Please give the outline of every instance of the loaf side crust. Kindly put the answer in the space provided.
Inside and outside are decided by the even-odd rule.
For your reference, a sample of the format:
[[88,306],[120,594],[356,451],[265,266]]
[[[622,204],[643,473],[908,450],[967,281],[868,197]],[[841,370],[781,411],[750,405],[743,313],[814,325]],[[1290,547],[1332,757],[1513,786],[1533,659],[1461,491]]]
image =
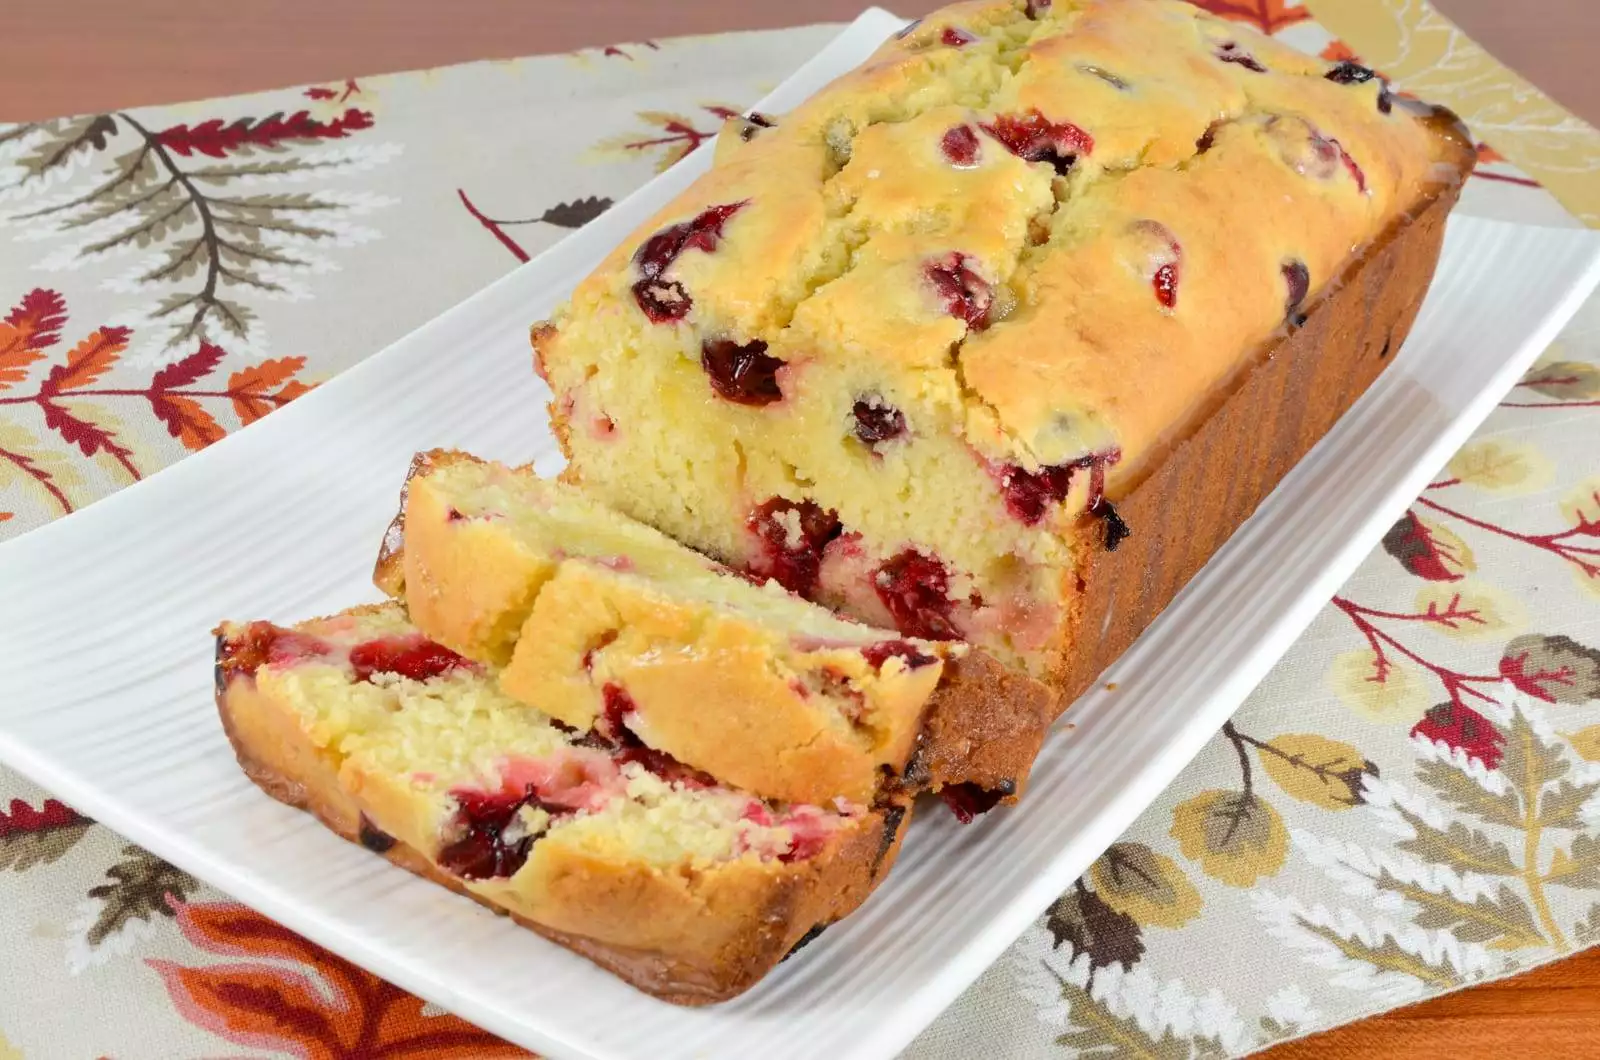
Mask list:
[[[811,932],[852,912],[887,874],[898,852],[911,809],[908,799],[886,800],[831,849],[801,865],[786,865],[779,872],[735,862],[710,871],[724,877],[700,912],[701,924],[683,914],[680,890],[663,881],[654,887],[636,870],[596,864],[576,856],[548,873],[563,928],[531,920],[468,888],[411,846],[373,829],[357,799],[340,784],[337,760],[315,747],[295,722],[273,709],[248,677],[227,674],[218,666],[217,700],[221,722],[244,773],[271,798],[308,812],[341,837],[379,853],[394,864],[466,896],[585,957],[651,995],[676,1004],[701,1005],[727,1000],[751,988]],[[641,947],[622,942],[632,928],[659,938],[663,912],[683,923],[682,936],[672,944]],[[612,941],[600,941],[579,928],[588,923]]]
[[1460,179],[1441,182],[1348,265],[1334,286],[1310,308],[1304,325],[1261,348],[1189,434],[1176,442],[1127,495],[1111,497],[1117,514],[1132,532],[1112,551],[1104,547],[1106,528],[1101,519],[1085,514],[1075,527],[1079,563],[1062,595],[1075,605],[1063,624],[1051,683],[1061,690],[1064,710],[1114,662],[1382,372],[1402,346],[1433,277],[1449,215],[1472,160],[1458,159]]

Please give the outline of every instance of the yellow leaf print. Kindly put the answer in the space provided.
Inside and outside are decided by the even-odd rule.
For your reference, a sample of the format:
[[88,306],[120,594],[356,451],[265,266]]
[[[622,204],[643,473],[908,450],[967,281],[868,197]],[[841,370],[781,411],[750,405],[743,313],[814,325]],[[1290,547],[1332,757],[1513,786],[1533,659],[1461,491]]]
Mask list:
[[1417,595],[1415,607],[1418,614],[1432,616],[1428,624],[1432,628],[1449,636],[1464,640],[1503,639],[1508,632],[1519,631],[1525,627],[1527,619],[1524,607],[1516,598],[1493,586],[1479,582],[1458,583],[1426,585]]
[[1364,776],[1377,774],[1376,767],[1353,746],[1314,734],[1281,734],[1260,747],[1260,760],[1269,776],[1285,793],[1299,800],[1330,810],[1344,810],[1361,803]]
[[1090,875],[1097,894],[1108,905],[1144,926],[1178,927],[1197,916],[1203,903],[1199,892],[1172,859],[1157,853],[1142,843],[1120,841],[1111,847],[1091,866]]
[[1600,725],[1594,725],[1564,735],[1576,754],[1585,760],[1593,762],[1600,761]]
[[1329,685],[1355,713],[1375,723],[1390,724],[1414,722],[1430,704],[1429,689],[1415,672],[1392,659],[1380,657],[1371,648],[1340,654],[1334,658],[1328,676]]
[[24,1060],[24,1055],[20,1049],[10,1044],[3,1033],[0,1033],[0,1060]]
[[1199,862],[1204,873],[1230,886],[1246,889],[1260,878],[1278,874],[1287,855],[1288,833],[1278,812],[1268,803],[1251,792],[1208,790],[1176,807],[1171,832],[1185,857]]
[[1600,476],[1585,481],[1577,486],[1561,500],[1559,508],[1566,521],[1576,528],[1589,528],[1593,534],[1600,537]]
[[1463,447],[1447,465],[1449,474],[1462,482],[1490,492],[1503,493],[1527,493],[1546,485],[1553,476],[1553,465],[1536,447],[1524,442],[1489,438],[1469,443]]

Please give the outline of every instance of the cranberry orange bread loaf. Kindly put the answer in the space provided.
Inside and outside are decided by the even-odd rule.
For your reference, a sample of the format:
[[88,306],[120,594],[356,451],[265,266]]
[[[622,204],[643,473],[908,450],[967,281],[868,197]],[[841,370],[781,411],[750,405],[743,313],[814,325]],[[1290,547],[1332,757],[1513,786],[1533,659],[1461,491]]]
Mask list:
[[848,913],[863,900],[893,860],[907,811],[904,802],[769,803],[726,787],[658,753],[617,745],[600,732],[582,733],[500,693],[480,666],[423,637],[391,603],[283,628],[266,623],[226,624],[218,629],[217,689],[222,721],[245,770],[270,795],[311,812],[339,834],[508,915],[665,999],[690,1004],[726,999],[748,988],[816,927]]
[[[460,453],[437,451],[417,456],[374,575],[379,587],[406,603],[409,616],[426,637],[496,669],[500,692],[536,707],[568,726],[642,744],[762,797],[802,802],[870,801],[885,784],[913,789],[961,785],[1015,797],[1055,712],[1052,692],[963,644],[922,641],[843,620],[772,583],[758,584],[608,507],[576,488]],[[804,533],[795,515],[787,533]],[[973,790],[954,797],[982,800]]]
[[1120,653],[1380,371],[1404,338],[1432,274],[1445,221],[1473,152],[1450,114],[1397,96],[1365,68],[1323,62],[1173,0],[986,0],[943,8],[788,115],[745,126],[721,148],[715,167],[617,249],[532,336],[573,482],[691,546],[863,620],[924,639],[963,639],[1075,695]]

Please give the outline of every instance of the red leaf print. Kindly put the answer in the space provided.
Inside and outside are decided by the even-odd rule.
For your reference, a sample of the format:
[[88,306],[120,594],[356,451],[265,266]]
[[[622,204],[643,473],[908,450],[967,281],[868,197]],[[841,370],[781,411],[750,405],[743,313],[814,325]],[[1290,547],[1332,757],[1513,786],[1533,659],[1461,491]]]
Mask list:
[[67,362],[51,369],[41,389],[42,393],[51,394],[84,388],[95,382],[114,365],[120,354],[126,349],[131,332],[126,327],[106,327],[92,332],[69,352]]
[[1190,0],[1197,6],[1223,18],[1250,24],[1268,35],[1274,34],[1283,29],[1311,18],[1311,12],[1303,6],[1289,7],[1288,0]]
[[1415,513],[1408,511],[1385,535],[1382,542],[1384,549],[1414,575],[1433,581],[1457,581],[1464,576],[1459,570],[1451,568],[1460,566],[1458,559],[1444,546]]
[[240,118],[226,125],[219,119],[213,119],[191,128],[186,123],[173,126],[156,133],[156,142],[179,155],[199,154],[220,159],[233,152],[253,147],[272,149],[290,142],[346,138],[350,133],[372,127],[373,119],[370,112],[349,107],[342,116],[326,122],[314,119],[304,109],[286,117],[279,113],[260,119]]
[[61,295],[54,291],[40,288],[27,293],[19,304],[0,323],[0,390],[22,380],[29,365],[41,358],[43,350],[58,341],[60,330],[66,319],[66,307]]
[[322,1060],[369,1060],[380,1056],[421,1060],[490,1060],[528,1057],[525,1053],[453,1016],[423,1016],[422,1001],[303,939],[250,909],[230,903],[171,903],[183,936],[202,950],[246,960],[198,967],[151,959],[145,963],[159,974],[179,1013],[198,1026],[238,1044]]
[[175,394],[164,394],[152,393],[149,397],[153,413],[167,426],[170,435],[178,439],[188,449],[197,451],[221,439],[226,433],[213,417],[192,398]]
[[50,401],[40,401],[46,426],[58,432],[68,442],[77,446],[84,455],[92,457],[100,452],[105,452],[115,458],[135,481],[142,477],[133,461],[131,450],[121,445],[112,431],[91,421],[77,417],[60,405]]
[[163,391],[191,384],[211,373],[226,356],[225,351],[211,343],[202,341],[197,351],[158,371],[153,378],[151,386],[153,390]]
[[1503,756],[1504,735],[1483,715],[1458,702],[1446,702],[1430,708],[1425,715],[1410,731],[1410,736],[1423,738],[1433,742],[1443,742],[1452,748],[1463,750],[1469,759],[1475,759],[1491,770],[1497,768]]
[[74,809],[56,800],[47,798],[40,809],[36,810],[28,803],[20,799],[12,799],[9,812],[0,812],[0,839],[18,834],[45,831],[85,821]]

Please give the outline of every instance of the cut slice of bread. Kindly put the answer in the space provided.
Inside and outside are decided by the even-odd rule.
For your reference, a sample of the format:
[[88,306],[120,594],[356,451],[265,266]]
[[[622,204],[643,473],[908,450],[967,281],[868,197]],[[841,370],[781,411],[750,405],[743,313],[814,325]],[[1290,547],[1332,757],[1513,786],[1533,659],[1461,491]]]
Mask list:
[[392,603],[284,627],[262,622],[222,625],[217,632],[217,695],[223,723],[245,772],[272,797],[311,812],[337,833],[503,913],[595,961],[652,994],[679,1003],[705,1003],[733,997],[755,982],[813,930],[848,913],[864,900],[894,858],[910,805],[893,797],[873,805],[836,800],[824,805],[769,802],[725,786],[657,752],[617,746],[501,694],[491,672],[423,636]]
[[[762,797],[819,803],[837,796],[866,802],[887,783],[913,789],[968,785],[997,797],[1016,797],[1055,711],[1053,692],[961,643],[918,640],[844,620],[768,581],[760,585],[598,502],[579,489],[461,453],[436,451],[417,456],[376,570],[377,585],[406,604],[413,621],[431,638],[481,663],[501,667],[500,690],[581,730],[598,727],[614,739],[633,739]],[[804,534],[803,513],[790,512],[788,533]]]

